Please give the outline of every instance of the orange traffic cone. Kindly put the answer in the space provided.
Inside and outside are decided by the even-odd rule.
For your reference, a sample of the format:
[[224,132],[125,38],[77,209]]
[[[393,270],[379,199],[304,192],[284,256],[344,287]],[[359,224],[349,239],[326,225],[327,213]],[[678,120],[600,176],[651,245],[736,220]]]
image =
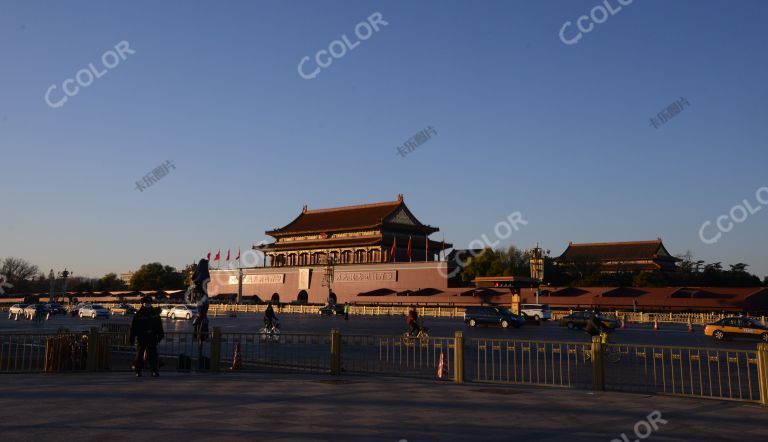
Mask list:
[[242,369],[242,364],[241,353],[240,344],[236,343],[234,352],[233,361],[232,365],[230,369],[233,370],[238,370]]
[[438,366],[438,370],[437,374],[439,379],[443,378],[444,367],[445,363],[445,356],[443,352],[441,350],[440,357],[440,358]]
[[659,329],[659,325],[658,320],[654,320],[654,324],[653,327],[654,331],[658,331]]

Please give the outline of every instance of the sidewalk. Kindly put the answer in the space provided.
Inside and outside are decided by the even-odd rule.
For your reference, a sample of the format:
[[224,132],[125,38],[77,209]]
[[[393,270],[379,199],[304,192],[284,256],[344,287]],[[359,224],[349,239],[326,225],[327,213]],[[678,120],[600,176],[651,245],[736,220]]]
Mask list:
[[768,407],[731,402],[617,393],[594,393],[576,390],[469,384],[381,377],[255,374],[189,374],[163,373],[161,378],[134,378],[129,372],[123,373],[0,376],[0,406],[5,416],[0,425],[3,440],[110,440],[153,440],[347,440],[416,441],[429,440],[559,440],[621,440],[621,433],[636,441],[635,424],[657,409],[665,421],[647,440],[764,440],[768,434]]

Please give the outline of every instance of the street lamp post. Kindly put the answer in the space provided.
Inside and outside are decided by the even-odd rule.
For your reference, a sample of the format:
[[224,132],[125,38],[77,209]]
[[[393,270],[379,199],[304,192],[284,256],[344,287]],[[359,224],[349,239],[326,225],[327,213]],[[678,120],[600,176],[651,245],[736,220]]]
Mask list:
[[[537,242],[535,247],[528,251],[530,264],[530,275],[532,279],[536,279],[542,284],[544,280],[544,263],[545,257],[549,255],[550,251],[542,249]],[[539,302],[540,289],[537,285],[536,294],[536,304],[540,303]]]
[[62,280],[62,299],[67,296],[67,278],[71,276],[72,272],[69,271],[65,268],[64,270],[58,273],[58,275]]
[[56,300],[55,293],[55,278],[53,269],[51,269],[49,273],[49,277],[48,278],[50,282],[49,295],[49,302],[53,304]]
[[335,260],[327,253],[326,264],[324,270],[324,276],[325,276],[323,285],[328,286],[328,304],[331,304],[332,287],[332,283],[334,278],[334,272]]

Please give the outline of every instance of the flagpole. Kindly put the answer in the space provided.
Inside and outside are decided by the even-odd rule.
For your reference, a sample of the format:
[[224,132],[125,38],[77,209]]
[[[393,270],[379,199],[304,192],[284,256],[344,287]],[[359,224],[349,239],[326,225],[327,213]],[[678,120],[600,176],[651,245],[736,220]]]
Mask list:
[[412,238],[410,235],[409,237],[408,250],[407,248],[408,254],[409,262],[412,262]]
[[442,245],[442,253],[443,257],[442,260],[444,261],[446,260],[445,253],[445,241],[443,236]]

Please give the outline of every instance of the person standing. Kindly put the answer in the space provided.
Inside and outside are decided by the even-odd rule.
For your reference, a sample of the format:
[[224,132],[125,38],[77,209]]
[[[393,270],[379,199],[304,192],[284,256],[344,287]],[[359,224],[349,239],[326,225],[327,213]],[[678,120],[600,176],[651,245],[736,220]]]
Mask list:
[[349,318],[349,313],[350,307],[349,302],[345,302],[343,310],[344,314],[345,320],[348,320]]
[[151,372],[151,376],[155,377],[159,376],[158,365],[158,358],[157,345],[164,337],[164,333],[161,319],[157,309],[152,307],[152,299],[148,295],[141,298],[142,306],[134,316],[131,325],[129,338],[132,345],[136,345],[136,357],[134,365],[134,369],[137,377],[141,377],[144,366],[144,354],[146,353]]

